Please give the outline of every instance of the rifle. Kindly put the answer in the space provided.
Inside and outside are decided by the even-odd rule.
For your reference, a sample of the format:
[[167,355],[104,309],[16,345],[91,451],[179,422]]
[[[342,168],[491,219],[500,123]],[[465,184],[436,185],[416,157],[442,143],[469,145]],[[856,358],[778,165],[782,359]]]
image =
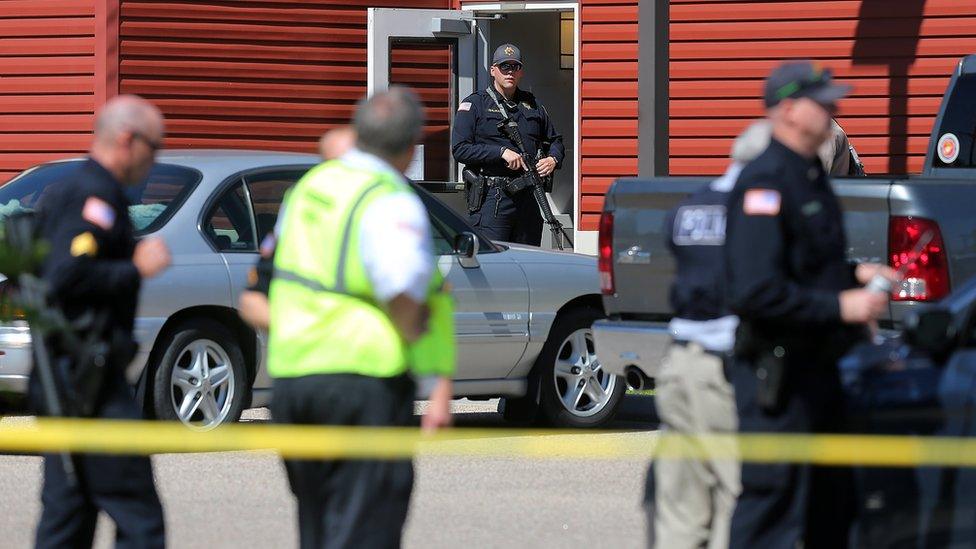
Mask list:
[[516,121],[512,119],[507,110],[496,95],[496,91],[489,85],[488,92],[495,101],[504,119],[498,125],[498,130],[516,145],[517,153],[521,156],[526,170],[526,174],[529,178],[533,196],[541,211],[544,222],[548,225],[553,237],[553,242],[558,250],[564,250],[563,236],[570,240],[562,225],[555,217],[546,198],[543,181],[536,168],[536,161],[526,150]]

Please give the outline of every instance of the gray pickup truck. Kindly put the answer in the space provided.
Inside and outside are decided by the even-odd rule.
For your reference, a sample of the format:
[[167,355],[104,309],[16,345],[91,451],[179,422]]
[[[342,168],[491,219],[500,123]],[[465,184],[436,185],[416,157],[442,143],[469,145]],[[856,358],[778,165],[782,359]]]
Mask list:
[[[888,314],[881,326],[894,329],[909,310],[922,302],[936,301],[976,273],[976,62],[976,54],[962,58],[953,74],[932,131],[923,175],[899,178],[837,178],[831,182],[844,207],[849,259],[860,262],[881,262],[898,267],[912,252],[921,236],[931,229],[935,235],[906,275],[904,283],[893,291]],[[664,216],[681,199],[709,182],[703,178],[669,178],[633,178],[617,180],[608,191],[600,223],[599,242],[599,267],[606,319],[593,324],[594,341],[605,371],[625,377],[630,388],[641,388],[649,384],[656,374],[669,338],[667,323],[671,316],[668,297],[675,265],[665,243]]]

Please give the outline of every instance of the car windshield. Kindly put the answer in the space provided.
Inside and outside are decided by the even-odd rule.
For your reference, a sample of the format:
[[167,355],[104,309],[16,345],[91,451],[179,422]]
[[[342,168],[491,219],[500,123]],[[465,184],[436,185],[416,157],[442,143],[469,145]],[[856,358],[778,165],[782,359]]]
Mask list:
[[[186,167],[168,164],[155,164],[144,182],[137,186],[127,188],[126,193],[130,202],[128,212],[137,235],[153,232],[162,226],[194,188],[201,178],[201,174],[197,171]],[[78,167],[81,161],[68,161],[42,165],[27,171],[0,188],[0,221],[17,212],[33,211],[51,184],[62,180]]]

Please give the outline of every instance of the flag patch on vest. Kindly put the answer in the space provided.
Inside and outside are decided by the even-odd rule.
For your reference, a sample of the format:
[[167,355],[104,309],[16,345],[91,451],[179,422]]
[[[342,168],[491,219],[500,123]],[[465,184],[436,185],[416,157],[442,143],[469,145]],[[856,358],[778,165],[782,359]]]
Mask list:
[[678,246],[721,246],[725,243],[726,220],[726,207],[718,205],[694,205],[680,207],[676,214],[673,233],[673,243]]
[[748,215],[771,216],[775,216],[780,212],[781,204],[781,195],[778,191],[769,189],[748,189],[744,195],[743,208],[743,212]]

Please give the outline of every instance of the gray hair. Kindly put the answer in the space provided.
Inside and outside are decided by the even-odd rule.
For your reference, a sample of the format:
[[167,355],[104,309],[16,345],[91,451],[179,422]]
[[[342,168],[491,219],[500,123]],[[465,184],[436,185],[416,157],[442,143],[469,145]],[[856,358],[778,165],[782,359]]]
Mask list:
[[125,132],[136,132],[152,137],[154,133],[162,131],[163,118],[158,108],[139,96],[131,95],[121,95],[112,98],[101,108],[95,120],[94,134],[95,140],[110,143],[119,135]]
[[769,120],[763,119],[752,123],[735,139],[731,151],[731,157],[735,162],[746,163],[750,162],[761,154],[768,146],[771,138],[772,130],[772,125]]
[[398,156],[412,149],[421,136],[425,119],[423,107],[414,92],[402,86],[393,86],[389,90],[376,93],[370,97],[359,102],[354,117],[354,127],[357,133],[357,148],[387,159]]

